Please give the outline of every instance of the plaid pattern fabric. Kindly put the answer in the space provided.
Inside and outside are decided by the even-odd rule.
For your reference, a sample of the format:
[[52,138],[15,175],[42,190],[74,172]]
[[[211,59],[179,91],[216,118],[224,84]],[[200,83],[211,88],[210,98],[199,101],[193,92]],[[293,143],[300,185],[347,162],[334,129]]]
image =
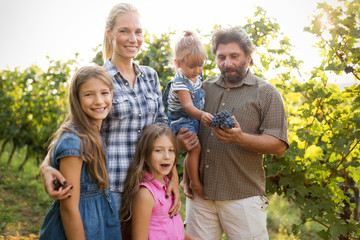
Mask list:
[[134,89],[129,85],[128,81],[124,79],[114,65],[109,60],[103,65],[113,80],[114,90],[114,95],[112,108],[107,118],[103,121],[101,132],[107,145],[108,155],[109,182],[112,190],[116,192],[122,192],[124,182],[128,168],[133,158],[135,151],[138,139],[141,134],[144,127],[151,124],[156,123],[167,125],[167,118],[164,112],[161,89],[157,74],[155,70],[146,66],[139,66],[134,63],[136,74]]
[[[203,88],[206,94],[204,111],[215,114],[223,110],[228,110],[230,114],[235,116],[241,127],[243,132],[256,135],[263,134],[271,135],[283,141],[288,144],[287,127],[287,119],[281,95],[274,86],[263,80],[255,76],[249,71],[243,81],[230,88],[226,86],[224,81],[220,77],[215,77],[203,82]],[[207,198],[213,200],[229,200],[240,199],[258,195],[265,195],[265,172],[263,166],[263,155],[258,153],[246,150],[236,145],[224,143],[216,140],[212,135],[211,128],[200,126],[199,137],[201,145],[201,152],[199,169],[200,173],[200,178],[204,186],[204,193]]]

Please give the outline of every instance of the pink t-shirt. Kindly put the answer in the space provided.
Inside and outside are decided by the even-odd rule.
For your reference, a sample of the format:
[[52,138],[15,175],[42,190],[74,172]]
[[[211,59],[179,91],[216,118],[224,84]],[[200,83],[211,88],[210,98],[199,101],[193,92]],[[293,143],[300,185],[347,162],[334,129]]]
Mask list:
[[[139,185],[146,187],[150,191],[154,198],[155,202],[150,221],[149,230],[149,240],[166,240],[170,239],[179,240],[183,240],[185,236],[183,223],[180,215],[178,214],[171,219],[168,212],[171,207],[173,203],[173,197],[166,199],[166,186],[159,181],[155,179],[150,182],[143,182]],[[144,179],[148,180],[154,178],[147,172]],[[167,186],[168,181],[169,181],[167,177],[164,178]]]

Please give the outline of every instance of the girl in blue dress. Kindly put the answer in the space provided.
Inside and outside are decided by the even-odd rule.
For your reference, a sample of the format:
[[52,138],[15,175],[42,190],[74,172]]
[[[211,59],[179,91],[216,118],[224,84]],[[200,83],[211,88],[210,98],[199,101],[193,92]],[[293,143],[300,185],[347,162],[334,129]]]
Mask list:
[[71,193],[67,199],[54,201],[43,222],[39,239],[121,239],[121,233],[120,224],[113,197],[110,191],[108,178],[107,153],[100,132],[102,122],[111,109],[113,96],[112,81],[105,69],[98,66],[87,66],[78,70],[73,77],[70,85],[69,94],[70,111],[64,122],[53,136],[53,142],[49,149],[51,156],[51,165],[59,170],[72,186]]

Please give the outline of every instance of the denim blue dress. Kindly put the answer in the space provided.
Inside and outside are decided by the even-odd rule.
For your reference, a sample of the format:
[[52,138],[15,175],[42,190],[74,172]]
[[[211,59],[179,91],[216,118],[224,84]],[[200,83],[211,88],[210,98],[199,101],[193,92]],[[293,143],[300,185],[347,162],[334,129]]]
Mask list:
[[[95,180],[88,171],[86,162],[83,162],[81,173],[79,208],[84,228],[86,239],[104,240],[107,239],[121,239],[121,231],[119,219],[112,194],[110,190],[100,191]],[[40,232],[39,240],[58,239],[66,239],[66,237],[60,214],[60,201],[56,200],[55,199],[44,219]],[[76,135],[66,131],[61,137],[57,143],[52,154],[51,165],[55,168],[59,169],[59,160],[64,157],[71,156],[80,156],[80,138]]]
[[[168,111],[167,114],[168,118],[169,126],[172,131],[176,133],[182,128],[188,128],[188,130],[193,132],[198,133],[199,128],[200,124],[199,120],[193,118],[188,115],[183,109],[179,111],[173,112]],[[169,81],[164,92],[163,97],[163,102],[165,106],[168,106],[168,98],[171,84],[174,82],[182,82],[186,85],[189,90],[192,100],[194,106],[199,110],[203,110],[205,101],[205,91],[201,88],[197,91],[195,91],[189,80],[177,76],[174,80]]]

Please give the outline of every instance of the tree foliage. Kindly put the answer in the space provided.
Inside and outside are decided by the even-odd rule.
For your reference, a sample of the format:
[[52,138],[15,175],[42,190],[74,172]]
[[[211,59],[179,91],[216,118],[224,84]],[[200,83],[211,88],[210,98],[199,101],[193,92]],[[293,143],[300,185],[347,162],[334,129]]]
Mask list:
[[[288,118],[290,147],[283,156],[266,156],[264,161],[267,177],[267,190],[269,194],[277,193],[295,204],[303,212],[300,221],[292,227],[293,234],[302,237],[301,226],[312,220],[322,227],[318,235],[323,239],[360,239],[359,209],[360,153],[360,88],[359,83],[360,71],[359,67],[360,51],[360,0],[339,0],[335,6],[319,2],[318,8],[309,25],[304,30],[318,37],[317,48],[322,57],[321,66],[315,66],[310,73],[302,71],[302,61],[293,55],[293,46],[290,39],[280,32],[280,27],[276,20],[268,18],[266,13],[260,6],[256,10],[253,17],[249,18],[243,27],[250,35],[257,48],[257,52],[254,58],[255,64],[252,68],[255,74],[269,81],[277,87],[283,97]],[[14,148],[28,147],[28,154],[42,159],[46,152],[47,140],[63,120],[67,111],[66,94],[67,83],[72,69],[76,64],[76,59],[65,62],[52,62],[51,67],[45,72],[33,65],[22,72],[5,70],[0,72],[0,103],[2,107],[0,114],[0,136],[3,146],[12,141]],[[150,66],[158,72],[162,88],[174,76],[169,59],[172,53],[171,42],[175,32],[169,32],[159,36],[145,35],[144,48],[135,60],[140,64]],[[209,60],[204,67],[204,75],[206,79],[216,74],[216,65],[210,49],[210,39],[211,33],[203,35],[204,45],[209,55]],[[330,83],[329,78],[338,78],[338,83],[344,74],[352,76],[355,82],[352,86],[341,89],[335,84]],[[93,62],[99,65],[103,64],[101,51],[93,50],[97,52]],[[215,30],[222,26],[213,26]]]
[[[271,80],[283,94],[287,107],[290,143],[290,147],[283,157],[267,156],[265,161],[268,180],[267,191],[282,194],[291,201],[293,201],[303,213],[302,218],[298,225],[293,225],[293,232],[297,235],[301,225],[308,221],[316,221],[325,228],[318,234],[324,239],[359,239],[360,233],[360,227],[358,213],[360,166],[359,154],[360,132],[359,83],[355,82],[353,86],[341,90],[337,85],[329,83],[329,75],[334,73],[340,75],[344,73],[353,75],[355,79],[359,79],[359,40],[360,20],[359,1],[339,1],[339,6],[333,7],[325,3],[318,4],[318,13],[314,16],[310,26],[304,29],[309,32],[316,35],[319,39],[317,46],[323,58],[321,65],[313,69],[308,79],[297,79],[293,74],[299,72],[299,62],[286,51],[290,45],[288,41],[280,41],[280,48],[274,52],[285,53],[286,57],[279,66],[287,68],[285,72],[277,74],[277,77]],[[261,62],[273,62],[275,58],[266,55],[273,54],[274,50],[268,49],[268,53],[261,55]],[[260,21],[265,28],[272,25]],[[328,20],[328,24],[323,21],[325,15]],[[273,27],[272,33],[276,33],[276,27]],[[261,64],[266,70],[268,64]],[[266,44],[267,40],[257,40]],[[265,76],[266,72],[261,71]]]
[[13,71],[7,70],[3,70],[0,74],[0,103],[2,107],[0,114],[0,135],[3,143],[2,147],[2,151],[7,143],[13,142],[13,151],[9,158],[8,163],[10,163],[14,150],[24,147],[28,149],[23,164],[20,165],[20,169],[22,168],[30,156],[37,158],[39,164],[39,159],[43,159],[47,152],[48,140],[62,122],[67,112],[67,89],[71,68],[76,62],[74,59],[67,62],[55,61],[50,60],[50,66],[45,73],[38,66],[32,66],[27,68],[22,72],[17,69]]

